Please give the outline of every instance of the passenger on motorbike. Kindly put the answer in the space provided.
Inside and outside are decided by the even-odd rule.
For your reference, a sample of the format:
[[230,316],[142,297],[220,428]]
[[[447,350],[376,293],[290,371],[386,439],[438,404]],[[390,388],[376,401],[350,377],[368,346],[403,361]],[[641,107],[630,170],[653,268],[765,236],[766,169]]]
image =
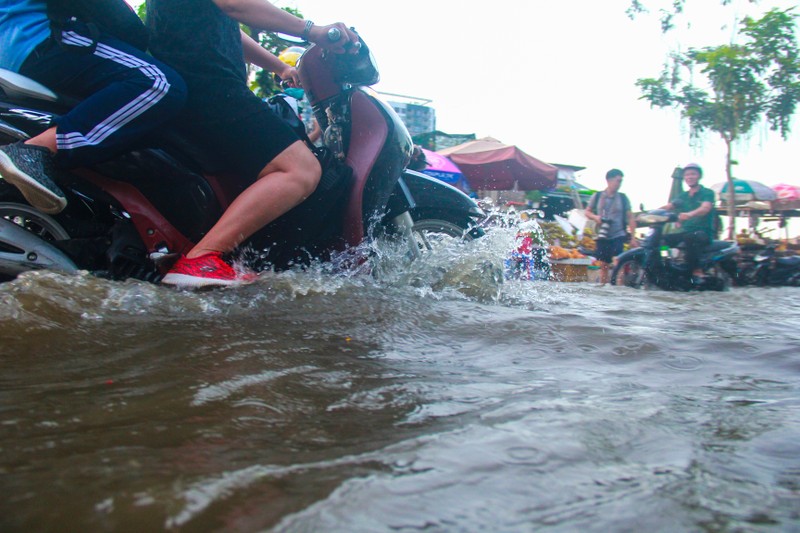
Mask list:
[[[123,151],[133,142],[175,116],[185,103],[186,88],[179,75],[134,46],[87,24],[92,21],[73,18],[70,14],[77,11],[83,3],[52,0],[5,0],[0,11],[0,67],[24,75],[64,95],[81,100],[80,104],[58,118],[55,126],[25,141],[0,147],[0,176],[17,187],[30,204],[45,213],[57,214],[66,207],[67,201],[59,185],[59,170],[84,166],[103,161]],[[135,14],[130,12],[130,17],[145,31]],[[123,12],[130,9],[119,0]]]
[[664,235],[664,242],[671,247],[677,247],[680,243],[684,245],[687,264],[693,275],[693,282],[702,284],[704,273],[698,266],[700,255],[704,248],[710,244],[714,235],[713,220],[713,205],[715,198],[713,191],[700,185],[699,181],[702,177],[702,168],[696,163],[689,163],[683,169],[683,179],[688,188],[662,208],[679,212],[678,221],[679,232]]
[[[301,121],[303,120],[303,109],[301,106],[305,100],[305,95],[304,90],[300,85],[296,79],[275,74],[275,81],[280,85],[283,90],[276,97],[282,98],[291,108]],[[293,46],[284,50],[278,55],[278,59],[294,69],[305,50],[297,46]],[[307,132],[308,140],[315,145],[322,135],[322,131],[316,119],[312,115],[311,122],[311,130]]]
[[272,71],[278,59],[239,30],[239,23],[263,30],[279,32],[301,37],[339,53],[345,52],[345,46],[358,44],[358,36],[341,23],[325,26],[317,26],[278,8],[265,0],[147,0],[147,24],[151,32],[150,48],[154,55],[176,69],[186,80],[189,90],[188,103],[178,122],[181,129],[201,148],[219,154],[230,171],[241,179],[241,192],[211,229],[185,257],[181,257],[162,281],[167,284],[183,286],[228,285],[239,283],[243,280],[222,257],[264,226],[300,203],[315,190],[321,175],[320,164],[304,142],[248,88],[246,67],[241,58]]

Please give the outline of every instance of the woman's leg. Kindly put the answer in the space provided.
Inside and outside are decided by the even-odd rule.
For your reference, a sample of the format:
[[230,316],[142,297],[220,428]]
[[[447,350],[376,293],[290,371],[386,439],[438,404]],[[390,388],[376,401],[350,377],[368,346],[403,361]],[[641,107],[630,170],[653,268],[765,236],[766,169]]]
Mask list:
[[274,158],[259,174],[259,178],[235,199],[219,220],[195,247],[187,254],[186,258],[193,258],[212,252],[226,253],[233,250],[246,239],[263,227],[303,201],[315,190],[321,175],[321,168],[316,158],[302,141],[297,141]]

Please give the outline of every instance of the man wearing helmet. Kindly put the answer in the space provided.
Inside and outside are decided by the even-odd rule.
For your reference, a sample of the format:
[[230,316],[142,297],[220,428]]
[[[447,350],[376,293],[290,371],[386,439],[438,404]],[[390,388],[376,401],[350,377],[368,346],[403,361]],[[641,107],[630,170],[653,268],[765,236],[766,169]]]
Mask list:
[[702,168],[696,163],[689,163],[683,169],[683,179],[688,188],[662,208],[679,212],[678,219],[679,232],[665,235],[664,240],[666,244],[673,247],[684,243],[687,263],[692,272],[694,282],[701,282],[704,275],[698,264],[700,254],[705,247],[711,243],[714,233],[713,222],[713,205],[715,198],[713,191],[700,185],[699,181],[702,177]]

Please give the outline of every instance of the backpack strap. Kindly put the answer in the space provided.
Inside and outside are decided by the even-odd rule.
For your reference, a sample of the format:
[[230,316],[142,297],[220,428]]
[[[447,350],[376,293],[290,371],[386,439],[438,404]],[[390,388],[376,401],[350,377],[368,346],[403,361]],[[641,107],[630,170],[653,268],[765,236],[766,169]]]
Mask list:
[[623,206],[623,226],[626,226],[628,221],[628,216],[631,211],[631,206],[630,201],[625,193],[620,193],[621,195]]
[[602,193],[603,192],[596,192],[591,199],[590,202],[589,206],[592,211],[594,214],[598,214],[597,211],[598,204],[599,202],[599,198]]

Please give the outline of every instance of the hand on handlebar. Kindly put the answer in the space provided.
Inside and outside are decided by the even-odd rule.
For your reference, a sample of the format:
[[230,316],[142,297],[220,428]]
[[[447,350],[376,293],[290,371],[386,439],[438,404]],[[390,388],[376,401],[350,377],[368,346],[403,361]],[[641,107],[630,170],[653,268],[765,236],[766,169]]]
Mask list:
[[280,85],[285,88],[286,87],[300,87],[300,82],[298,73],[295,67],[287,66],[281,72],[277,73],[281,80]]
[[352,28],[348,28],[344,23],[339,22],[330,25],[322,26],[314,26],[311,31],[309,36],[311,41],[318,45],[328,49],[336,53],[357,53],[360,47],[360,42],[358,36]]

